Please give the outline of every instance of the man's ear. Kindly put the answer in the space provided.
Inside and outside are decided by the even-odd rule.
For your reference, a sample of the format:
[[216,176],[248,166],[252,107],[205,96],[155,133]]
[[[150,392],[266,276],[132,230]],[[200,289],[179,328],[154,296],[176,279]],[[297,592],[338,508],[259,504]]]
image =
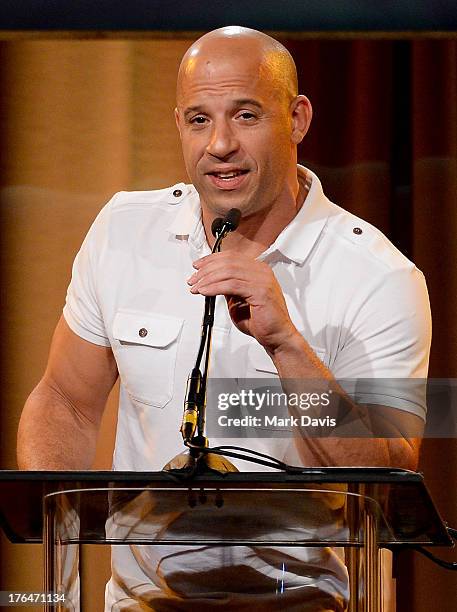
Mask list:
[[290,110],[292,122],[292,126],[291,139],[294,144],[298,144],[302,141],[308,130],[312,119],[312,107],[308,98],[303,95],[298,95],[292,102],[290,106]]
[[177,108],[175,106],[174,113],[176,125],[180,136],[181,138],[181,134],[180,119],[179,112]]

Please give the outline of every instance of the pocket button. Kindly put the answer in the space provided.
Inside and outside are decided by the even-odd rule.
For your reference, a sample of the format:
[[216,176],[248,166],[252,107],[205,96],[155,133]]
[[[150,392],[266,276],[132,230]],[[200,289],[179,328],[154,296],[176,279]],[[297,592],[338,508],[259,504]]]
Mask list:
[[142,338],[146,337],[148,333],[148,331],[147,329],[143,327],[144,328],[140,328],[138,334],[139,332],[139,336]]

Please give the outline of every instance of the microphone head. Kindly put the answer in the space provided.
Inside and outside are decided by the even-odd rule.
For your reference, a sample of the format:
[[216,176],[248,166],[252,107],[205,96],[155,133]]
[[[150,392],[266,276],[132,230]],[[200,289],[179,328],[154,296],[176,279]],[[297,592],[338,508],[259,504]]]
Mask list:
[[215,218],[212,223],[211,230],[213,236],[216,237],[220,232],[222,228],[224,223],[223,219],[219,217],[220,218]]
[[231,208],[228,212],[223,222],[226,224],[228,231],[232,231],[236,230],[239,224],[242,215],[240,210],[236,208]]

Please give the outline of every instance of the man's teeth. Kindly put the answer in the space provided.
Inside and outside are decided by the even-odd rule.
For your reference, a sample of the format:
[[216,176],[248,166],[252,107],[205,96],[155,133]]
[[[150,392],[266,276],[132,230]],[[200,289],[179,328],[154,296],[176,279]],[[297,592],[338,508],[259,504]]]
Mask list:
[[215,175],[219,178],[228,179],[233,178],[243,173],[241,172],[243,171],[234,171],[236,172],[224,173],[215,173]]

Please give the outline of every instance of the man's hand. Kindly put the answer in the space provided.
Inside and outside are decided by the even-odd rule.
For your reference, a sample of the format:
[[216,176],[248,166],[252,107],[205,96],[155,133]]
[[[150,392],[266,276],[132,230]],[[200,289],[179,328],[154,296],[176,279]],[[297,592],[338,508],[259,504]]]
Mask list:
[[239,330],[253,337],[271,354],[297,337],[299,333],[291,321],[281,288],[271,269],[266,263],[257,261],[242,254],[227,251],[210,255],[197,260],[193,265],[197,270],[188,280],[192,293],[198,293],[207,296],[225,295],[232,320]]

